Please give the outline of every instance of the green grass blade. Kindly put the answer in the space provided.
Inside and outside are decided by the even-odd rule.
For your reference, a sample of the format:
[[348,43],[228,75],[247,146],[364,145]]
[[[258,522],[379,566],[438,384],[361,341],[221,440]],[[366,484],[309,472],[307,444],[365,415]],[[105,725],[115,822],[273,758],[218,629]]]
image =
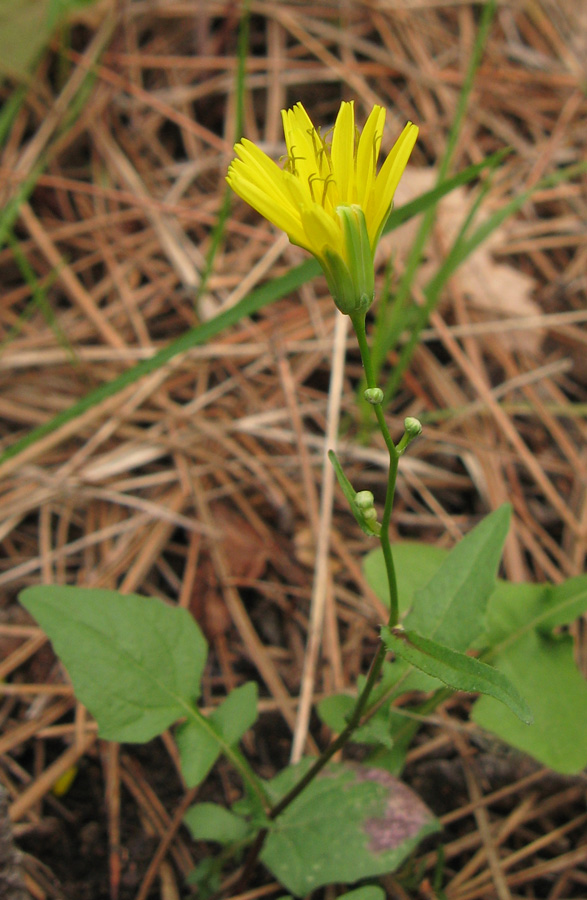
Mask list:
[[26,321],[30,319],[38,308],[53,332],[58,342],[68,354],[72,362],[77,362],[75,351],[61,327],[47,299],[47,293],[55,281],[58,274],[57,270],[52,270],[47,277],[44,284],[40,283],[26,256],[22,251],[19,242],[12,232],[8,237],[8,243],[12,250],[15,261],[25,281],[31,289],[31,300],[23,311],[14,325],[0,344],[0,354],[20,332]]
[[[409,366],[421,332],[426,325],[431,311],[436,307],[445,284],[463,262],[510,216],[521,208],[531,197],[535,191],[546,189],[564,181],[568,181],[587,171],[587,160],[556,171],[517,196],[494,213],[468,237],[461,230],[442,265],[424,289],[425,304],[418,308],[416,321],[412,328],[408,339],[401,352],[384,392],[384,403],[389,402],[397,389],[406,370]],[[468,215],[467,222],[472,217]]]
[[[244,119],[244,102],[246,82],[246,61],[248,57],[249,45],[249,31],[250,17],[249,0],[245,0],[239,28],[237,48],[236,103],[235,139],[238,141],[242,135]],[[211,240],[200,282],[196,290],[194,301],[197,309],[198,302],[205,292],[214,264],[215,259],[225,234],[226,224],[230,213],[232,197],[232,190],[226,183],[217,221],[211,232]]]
[[[372,356],[376,379],[377,378],[387,354],[396,345],[403,327],[404,310],[412,289],[413,282],[421,262],[424,249],[434,223],[436,208],[435,204],[430,206],[426,212],[413,245],[392,307],[391,314],[384,328],[379,332],[374,334],[372,340]],[[454,119],[444,155],[439,165],[438,185],[445,180],[450,167],[473,85],[475,75],[480,63],[496,7],[495,0],[490,0],[483,9],[475,43],[458,102]]]
[[[255,313],[270,303],[297,289],[321,272],[320,266],[313,258],[291,270],[288,274],[268,283],[244,298],[231,309],[218,315],[208,322],[189,331],[165,347],[149,360],[142,361],[106,385],[102,385],[44,424],[32,430],[6,449],[0,456],[0,463],[16,456],[37,441],[119,391],[168,362],[176,355],[204,343],[227,328],[237,324],[242,318]],[[484,168],[496,166],[507,151],[502,150],[479,163],[471,166],[415,200],[392,212],[387,230],[396,227],[427,208],[456,187],[474,180]],[[0,215],[0,246],[6,237],[18,213],[18,208],[34,188],[38,176],[44,167],[44,163],[39,165],[21,189],[11,205],[12,216],[5,209],[4,216]]]
[[10,95],[4,103],[0,112],[0,146],[3,146],[9,133],[15,118],[21,106],[26,94],[26,88],[23,86],[18,86]]
[[439,183],[433,188],[397,209],[393,209],[383,230],[384,235],[388,233],[406,222],[413,217],[436,205],[438,201],[458,187],[468,184],[486,170],[493,170],[513,151],[508,147],[499,150],[487,157],[479,163],[473,164]]
[[46,166],[46,158],[43,158],[34,168],[26,179],[21,183],[16,192],[8,201],[0,213],[0,249],[4,246],[12,230],[18,216],[21,205],[26,202],[32,193],[36,185],[39,176]]
[[0,457],[0,464],[17,455],[43,437],[76,418],[91,408],[164,365],[179,354],[204,343],[224,330],[236,324],[243,318],[255,313],[272,302],[294,291],[321,271],[316,260],[310,260],[291,270],[285,275],[257,289],[234,306],[201,325],[190,330],[163,348],[150,359],[142,361],[113,380],[98,387],[42,425],[32,430],[4,450]]

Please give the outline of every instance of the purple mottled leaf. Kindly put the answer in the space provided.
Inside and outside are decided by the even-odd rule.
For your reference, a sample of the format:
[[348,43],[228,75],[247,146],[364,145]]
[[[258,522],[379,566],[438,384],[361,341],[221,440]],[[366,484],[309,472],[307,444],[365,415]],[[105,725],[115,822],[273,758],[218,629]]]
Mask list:
[[[302,896],[323,885],[334,882],[349,884],[395,870],[424,837],[438,830],[439,824],[421,799],[408,787],[385,771],[370,767],[343,764],[329,766],[285,811],[272,825],[261,858],[278,880],[294,895]],[[280,773],[268,786],[274,800],[284,795],[305,770],[304,763]]]

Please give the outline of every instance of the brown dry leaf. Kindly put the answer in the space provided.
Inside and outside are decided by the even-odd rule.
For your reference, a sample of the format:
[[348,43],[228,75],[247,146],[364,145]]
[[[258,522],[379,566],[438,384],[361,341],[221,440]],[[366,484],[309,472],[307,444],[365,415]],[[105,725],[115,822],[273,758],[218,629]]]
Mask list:
[[213,642],[219,637],[228,633],[232,625],[232,619],[229,611],[220,593],[215,588],[211,588],[205,591],[203,599],[203,616],[200,621],[200,624],[208,641]]
[[[244,517],[225,504],[216,503],[212,505],[213,522],[221,536],[224,547],[224,553],[231,576],[238,579],[255,580],[261,577],[266,569],[268,558],[268,549],[256,531]],[[210,558],[206,555],[200,565],[192,594],[190,606],[191,612],[202,627],[207,638],[212,641],[229,631],[232,623],[231,617],[222,597],[214,567]]]
[[296,530],[294,537],[294,548],[297,561],[307,568],[311,569],[315,565],[316,555],[316,542],[311,527],[304,527]]
[[[531,296],[537,285],[534,279],[513,267],[496,261],[493,254],[496,247],[506,245],[508,238],[508,227],[505,223],[495,231],[459,268],[453,278],[467,298],[470,308],[494,319],[533,316],[540,314],[540,309]],[[458,233],[472,200],[466,188],[461,187],[452,191],[439,202],[435,227],[435,240],[428,242],[425,260],[420,267],[416,279],[417,286],[423,288],[442,262]],[[434,187],[437,179],[436,168],[418,169],[411,167],[405,171],[396,193],[396,202],[399,207]],[[406,258],[415,238],[421,219],[419,215],[385,237],[380,244],[387,259],[393,252],[402,260]],[[538,355],[544,334],[538,329],[501,333],[500,340],[509,347],[514,346],[534,355]],[[477,220],[478,224],[488,217],[481,212]]]
[[213,524],[221,532],[228,565],[232,576],[236,578],[242,578],[256,580],[262,575],[266,567],[268,559],[268,549],[256,530],[240,514],[223,504],[214,504],[212,508]]
[[[308,569],[313,570],[316,564],[316,539],[311,527],[300,527],[296,529],[293,539],[293,548],[296,561],[304,567]],[[339,560],[333,557],[330,561],[329,566],[329,570],[332,576],[338,574],[341,570],[341,565]]]

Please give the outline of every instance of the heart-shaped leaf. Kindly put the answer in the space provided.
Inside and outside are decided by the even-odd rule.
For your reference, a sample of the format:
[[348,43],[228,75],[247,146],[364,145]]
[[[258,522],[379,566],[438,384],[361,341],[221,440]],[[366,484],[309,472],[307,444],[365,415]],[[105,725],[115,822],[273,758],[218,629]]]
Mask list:
[[[272,824],[261,857],[263,862],[283,885],[294,895],[303,896],[323,885],[335,882],[349,883],[395,870],[424,836],[439,830],[439,824],[422,801],[411,789],[381,769],[340,764],[328,766]],[[269,785],[271,793],[277,800],[296,782],[307,766],[307,762],[281,772]]]
[[101,738],[124,742],[145,742],[162,732],[190,710],[200,691],[200,682],[207,654],[207,644],[197,624],[187,610],[169,605],[158,599],[131,594],[122,595],[114,591],[67,586],[34,586],[21,592],[19,600],[35,618],[48,636],[71,677],[76,695],[97,720]]

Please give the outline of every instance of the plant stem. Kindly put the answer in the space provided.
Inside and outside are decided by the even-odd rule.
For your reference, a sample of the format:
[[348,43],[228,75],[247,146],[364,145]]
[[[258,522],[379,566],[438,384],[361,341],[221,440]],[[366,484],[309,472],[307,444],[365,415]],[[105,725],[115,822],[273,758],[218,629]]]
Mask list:
[[[331,759],[347,742],[360,723],[373,689],[379,677],[387,653],[385,644],[381,643],[371,664],[367,679],[344,729],[323,752],[294,786],[268,813],[269,820],[275,820],[299,796]],[[389,527],[393,503],[400,454],[393,441],[386,423],[381,405],[377,404],[374,409],[380,430],[389,453],[390,460],[385,503],[382,517],[380,540],[386,568],[390,598],[389,628],[398,624],[399,610],[397,583],[389,535]],[[358,342],[368,387],[376,387],[371,354],[366,335],[365,313],[351,318]],[[261,829],[251,847],[238,885],[242,890],[248,881],[263,847],[269,829]]]
[[[287,808],[314,778],[338,750],[343,747],[359,724],[372,690],[378,679],[386,654],[386,647],[381,644],[372,662],[366,682],[345,728],[320,756],[295,786],[270,811],[269,818],[274,819]],[[399,459],[400,455],[394,444],[385,420],[381,405],[375,405],[374,410],[384,440],[389,452],[390,460],[387,490],[381,525],[380,541],[384,557],[390,594],[390,613],[388,622],[389,628],[397,625],[399,617],[399,609],[397,583],[389,535],[389,527],[394,497]],[[367,340],[365,325],[365,313],[351,319],[358,342],[367,382],[369,388],[376,387],[370,350]]]
[[222,752],[240,774],[243,782],[248,789],[251,797],[257,804],[260,810],[268,814],[270,810],[270,803],[261,781],[255,773],[250,765],[237,746],[230,745],[219,731],[210,721],[207,717],[202,714],[198,708],[190,704],[185,704],[188,718],[193,720],[199,728],[208,733],[218,744]]
[[385,646],[382,642],[372,662],[367,680],[344,730],[339,735],[325,750],[306,773],[269,813],[269,819],[273,820],[291,804],[329,761],[346,743],[358,725],[372,690],[379,676],[386,654]]
[[[399,459],[400,455],[391,437],[381,404],[376,404],[374,409],[379,427],[389,453],[390,461],[386,496],[381,525],[380,541],[386,569],[390,598],[390,612],[388,624],[390,628],[397,625],[399,620],[399,604],[396,575],[389,535],[389,527],[394,498]],[[365,373],[368,388],[375,388],[376,386],[371,354],[366,335],[365,322],[365,313],[351,319],[357,338]]]
[[[268,820],[275,820],[304,790],[314,779],[336,753],[343,747],[359,724],[372,690],[377,681],[387,652],[384,644],[381,642],[377,653],[372,662],[364,688],[358,698],[352,713],[345,728],[331,744],[327,747],[301,779],[294,786],[268,813]],[[268,828],[263,828],[258,832],[250,849],[241,874],[236,885],[238,891],[244,890],[254,869],[268,833]]]

